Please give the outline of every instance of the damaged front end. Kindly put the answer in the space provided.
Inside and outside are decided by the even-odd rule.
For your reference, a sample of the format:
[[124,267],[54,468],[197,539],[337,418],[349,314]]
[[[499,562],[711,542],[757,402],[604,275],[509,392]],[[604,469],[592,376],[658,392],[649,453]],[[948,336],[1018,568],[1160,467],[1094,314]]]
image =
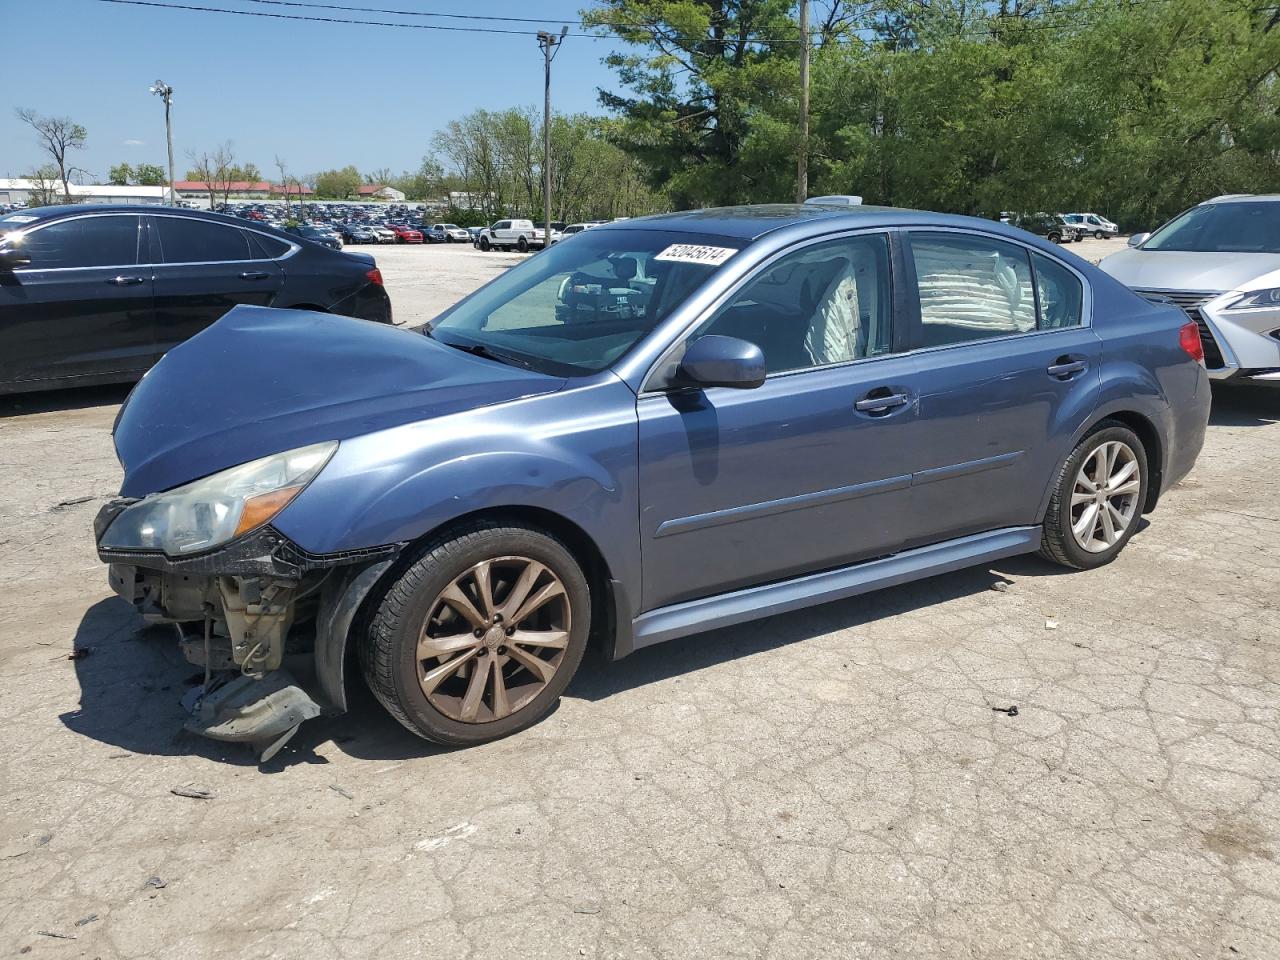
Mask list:
[[[360,605],[400,551],[397,544],[327,555],[314,555],[298,547],[267,522],[216,546],[175,556],[171,541],[163,544],[152,526],[176,522],[189,541],[192,524],[178,514],[182,506],[166,505],[158,498],[113,500],[104,506],[94,523],[100,558],[109,565],[109,585],[149,622],[175,624],[183,657],[205,670],[205,680],[182,700],[190,715],[185,729],[211,738],[250,744],[264,761],[274,755],[307,719],[346,709],[344,666],[347,635]],[[143,519],[120,524],[142,507]],[[136,549],[135,540],[161,549]]]

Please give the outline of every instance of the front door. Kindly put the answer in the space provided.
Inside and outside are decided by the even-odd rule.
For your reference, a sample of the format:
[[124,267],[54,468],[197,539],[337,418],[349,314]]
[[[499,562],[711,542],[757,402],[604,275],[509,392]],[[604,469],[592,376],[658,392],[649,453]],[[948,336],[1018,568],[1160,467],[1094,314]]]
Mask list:
[[0,271],[0,381],[10,384],[31,380],[64,380],[69,384],[93,378],[126,379],[147,369],[155,359],[152,334],[153,285],[150,267],[139,266],[140,217],[129,214],[75,216],[36,227],[17,241],[32,262],[11,271]]
[[155,262],[156,346],[161,354],[203,330],[237,305],[271,306],[284,283],[284,274],[279,262],[269,258],[244,229],[211,221],[157,214],[152,217],[153,235],[152,251]]
[[882,233],[811,243],[767,263],[688,339],[714,333],[754,341],[764,352],[769,376],[760,388],[643,393],[639,400],[640,528],[643,556],[644,610],[896,552],[901,545],[913,460],[904,436],[916,418],[914,358],[896,354],[889,241]]
[[910,524],[904,532],[908,547],[1001,528],[1034,525],[1048,486],[1070,451],[1072,437],[1091,415],[1098,399],[1101,343],[1086,322],[1086,289],[1081,277],[1055,258],[1014,243],[975,233],[908,231],[908,261],[916,276],[913,339],[919,363],[919,419],[913,430],[913,442],[924,458],[912,482]]

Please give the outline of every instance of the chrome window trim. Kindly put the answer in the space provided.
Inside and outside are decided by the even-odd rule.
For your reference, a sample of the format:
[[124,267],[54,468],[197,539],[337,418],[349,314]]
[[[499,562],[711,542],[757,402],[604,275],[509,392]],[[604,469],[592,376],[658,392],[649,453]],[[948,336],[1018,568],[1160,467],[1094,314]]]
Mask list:
[[[777,249],[748,269],[723,291],[673,338],[671,342],[650,366],[641,380],[640,397],[667,394],[669,389],[651,386],[651,382],[657,370],[669,361],[672,355],[684,346],[688,337],[715,314],[744,287],[786,256],[817,244],[863,236],[884,235],[888,250],[891,274],[893,257],[890,235],[897,227],[881,226],[857,228],[813,236]],[[767,374],[766,379],[831,370],[905,355],[911,351],[894,352],[835,363]],[[891,276],[891,305],[895,291]]]
[[280,263],[292,257],[301,250],[301,245],[250,227],[205,220],[197,217],[185,217],[169,213],[106,211],[102,212],[90,212],[47,220],[28,229],[11,231],[24,234],[35,233],[54,225],[94,217],[136,217],[140,231],[145,217],[164,217],[181,220],[197,220],[224,228],[245,230],[268,239],[286,243],[290,250],[277,257],[259,258],[244,260],[186,261],[169,263],[139,260],[131,264],[116,264],[79,267],[17,267],[11,273],[39,273],[68,272],[93,270],[130,269],[145,267],[198,266],[246,263]]
[[[111,211],[78,213],[72,216],[60,217],[39,223],[27,229],[19,229],[10,232],[21,233],[25,236],[55,225],[90,218],[117,217],[135,217],[140,232],[144,225],[143,218],[148,214],[118,211]],[[46,268],[26,266],[14,268],[10,273],[39,273],[70,272],[94,270],[135,269],[151,265],[140,261],[135,244],[135,262],[130,264],[109,264],[78,267],[56,267]]]
[[239,229],[268,239],[286,243],[290,249],[278,257],[254,258],[247,260],[190,261],[165,262],[149,264],[153,266],[185,266],[236,263],[253,263],[280,262],[290,258],[301,250],[301,246],[289,240],[269,234],[252,227],[207,220],[197,217],[186,217],[163,212],[146,214],[150,216],[189,221],[194,220],[229,229]]

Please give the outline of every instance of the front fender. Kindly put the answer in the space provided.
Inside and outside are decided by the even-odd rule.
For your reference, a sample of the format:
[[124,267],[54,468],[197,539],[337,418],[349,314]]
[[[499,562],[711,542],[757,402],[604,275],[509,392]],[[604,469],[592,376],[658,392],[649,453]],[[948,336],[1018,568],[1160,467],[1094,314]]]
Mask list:
[[461,516],[505,508],[530,508],[545,511],[572,522],[589,536],[608,566],[611,576],[624,582],[631,597],[640,597],[636,472],[637,429],[634,393],[608,372],[555,394],[546,394],[387,429],[344,441],[321,475],[272,522],[275,526],[306,550],[321,553],[415,541]]

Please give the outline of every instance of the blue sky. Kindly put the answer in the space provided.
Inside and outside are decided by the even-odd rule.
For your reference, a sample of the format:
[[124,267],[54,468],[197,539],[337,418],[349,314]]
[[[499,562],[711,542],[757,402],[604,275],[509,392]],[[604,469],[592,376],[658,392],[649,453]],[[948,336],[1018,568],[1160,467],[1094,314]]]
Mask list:
[[[31,130],[13,116],[16,107],[72,117],[88,127],[88,146],[74,160],[101,180],[115,162],[165,162],[163,106],[147,89],[157,77],[174,86],[175,163],[182,178],[189,149],[203,150],[230,138],[240,159],[254,161],[268,174],[278,152],[298,175],[351,163],[365,171],[386,166],[395,171],[416,167],[440,126],[473,109],[542,104],[542,57],[533,34],[539,25],[368,16],[373,19],[525,29],[531,33],[519,36],[299,22],[118,5],[90,0],[0,0],[0,20],[8,37],[0,109],[0,176],[20,176],[44,160]],[[597,88],[616,88],[612,73],[600,63],[612,42],[569,36],[554,62],[553,95],[557,112],[598,112]],[[576,13],[590,2],[552,0],[314,0],[352,6],[546,19],[547,28],[576,24]],[[156,0],[246,10],[355,18],[359,14],[264,5],[247,0]],[[57,42],[43,43],[53,25],[59,25]]]

